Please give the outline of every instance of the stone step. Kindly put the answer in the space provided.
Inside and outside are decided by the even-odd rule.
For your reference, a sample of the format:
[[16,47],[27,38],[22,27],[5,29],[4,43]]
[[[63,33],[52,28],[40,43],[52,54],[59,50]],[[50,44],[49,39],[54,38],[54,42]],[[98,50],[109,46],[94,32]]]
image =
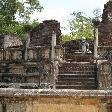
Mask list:
[[91,64],[87,63],[89,64],[85,63],[86,64],[82,63],[64,63],[60,66],[63,67],[67,67],[65,66],[72,67],[83,67],[85,68],[90,67],[88,68],[92,67],[95,67],[97,65],[95,64]]
[[81,63],[83,62],[79,63],[80,62],[76,63],[70,63],[66,62],[68,63],[62,63],[61,67],[59,67],[59,73],[57,77],[56,88],[59,89],[79,89],[84,90],[89,89],[87,90],[92,89],[97,89],[97,67],[95,63],[86,63],[88,62],[84,63],[86,62]]
[[84,82],[89,81],[95,82],[96,80],[96,78],[58,78],[58,81],[81,81],[79,82],[86,81]]
[[67,68],[68,69],[59,69],[59,74],[64,74],[64,73],[66,74],[69,73],[67,74],[71,73],[75,74],[80,73],[89,73],[87,74],[95,72],[96,74],[97,70],[98,69],[90,69],[92,70],[88,69],[90,70],[85,69],[81,70],[71,70]]
[[56,82],[56,85],[83,85],[81,86],[86,85],[96,85],[96,82],[92,81],[86,81],[88,82],[83,81],[79,82],[81,81],[60,81]]
[[78,54],[70,55],[71,54],[65,56],[65,60],[67,61],[74,62],[72,61],[80,62],[84,62],[89,61],[87,62],[92,61],[93,57],[93,55],[76,55]]
[[79,78],[77,79],[84,78],[96,78],[96,75],[94,74],[90,75],[86,74],[81,75],[77,74],[67,75],[63,74],[65,75],[58,75],[58,79],[66,79],[71,78],[69,79],[74,78]]
[[81,75],[86,74],[96,74],[98,72],[96,71],[92,70],[94,71],[90,70],[92,71],[59,71],[59,75],[63,74],[61,75],[66,74],[83,74]]
[[61,63],[63,65],[82,65],[86,66],[90,65],[91,66],[96,65],[96,63],[84,62],[69,62],[66,61]]
[[85,90],[96,90],[97,88],[97,86],[93,85],[94,86],[88,85],[89,86],[84,86],[80,85],[82,86],[78,85],[68,85],[70,86],[66,85],[56,85],[56,89],[72,89]]
[[70,72],[75,71],[73,72],[78,71],[97,71],[97,67],[96,64],[88,64],[90,63],[86,64],[87,63],[83,64],[85,63],[82,64],[78,63],[80,64],[74,63],[63,63],[65,64],[61,64],[63,65],[59,67],[59,71],[61,72],[68,71],[72,71]]
[[84,70],[82,69],[92,70],[96,69],[96,66],[87,66],[77,65],[79,66],[75,65],[77,66],[73,65],[69,66],[68,65],[64,65],[59,68],[61,69],[62,68],[66,68],[66,67],[70,68],[74,70]]

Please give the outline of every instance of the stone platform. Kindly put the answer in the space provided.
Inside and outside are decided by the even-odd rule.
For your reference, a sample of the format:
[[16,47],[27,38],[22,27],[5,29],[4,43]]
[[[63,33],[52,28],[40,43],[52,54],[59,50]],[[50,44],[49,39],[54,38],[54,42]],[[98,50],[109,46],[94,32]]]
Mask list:
[[36,89],[16,89],[10,88],[8,89],[0,89],[0,112],[111,112],[112,106],[112,91],[110,90],[106,91],[108,90],[70,90],[54,90]]

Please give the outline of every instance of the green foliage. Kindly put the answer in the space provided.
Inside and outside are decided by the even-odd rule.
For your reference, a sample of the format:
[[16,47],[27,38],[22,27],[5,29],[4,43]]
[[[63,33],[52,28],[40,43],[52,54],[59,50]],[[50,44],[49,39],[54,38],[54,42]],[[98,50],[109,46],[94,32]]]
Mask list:
[[7,21],[7,24],[11,23],[9,22],[15,19],[15,15],[17,11],[16,6],[16,0],[0,0],[0,15],[4,16],[4,20]]
[[72,16],[70,20],[69,21],[70,28],[72,36],[76,39],[79,39],[83,37],[88,38],[93,38],[94,37],[93,34],[93,28],[92,19],[91,18],[86,16],[83,12],[77,12],[79,13],[74,12],[70,15]]
[[[14,21],[9,25],[6,24],[2,28],[0,28],[0,34],[14,34],[14,35],[18,35],[19,37],[22,37],[22,38],[25,37],[26,33],[32,29],[40,23],[37,22],[35,21],[30,24],[25,24],[25,23],[18,23],[18,22],[15,22]],[[35,23],[35,25],[34,24]],[[1,22],[0,22],[1,23]],[[1,27],[1,26],[0,27]]]
[[23,2],[19,2],[19,0],[16,5],[17,5],[17,10],[20,17],[23,18],[25,23],[28,23],[30,19],[30,15],[33,14],[34,11],[40,12],[43,8],[40,4],[39,0],[23,0]]
[[4,16],[5,16],[5,17],[7,20],[8,21],[10,20],[11,21],[15,19],[15,14],[18,14],[20,18],[21,17],[24,21],[25,22],[27,22],[25,23],[29,22],[30,18],[30,15],[33,14],[34,11],[40,11],[44,8],[39,4],[41,3],[37,0],[0,0],[0,14]]
[[71,41],[69,40],[74,40],[73,36],[69,35],[65,34],[67,35],[62,34],[62,42]]
[[[27,32],[37,25],[38,23],[38,22],[34,20],[34,22],[30,23],[30,15],[33,14],[34,11],[41,11],[42,8],[38,0],[0,0],[0,34],[14,34],[19,36],[24,37],[24,36],[26,33]],[[17,13],[19,17],[23,19],[23,22],[21,23],[17,22],[15,18],[15,16]]]
[[95,19],[99,19],[100,21],[101,17],[101,9],[100,8],[96,8],[93,12],[94,16]]

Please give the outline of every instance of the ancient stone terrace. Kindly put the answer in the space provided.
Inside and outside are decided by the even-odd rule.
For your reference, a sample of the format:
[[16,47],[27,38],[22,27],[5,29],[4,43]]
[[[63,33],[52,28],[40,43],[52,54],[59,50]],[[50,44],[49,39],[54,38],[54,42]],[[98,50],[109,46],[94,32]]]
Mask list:
[[[1,36],[0,57],[0,64],[1,62],[0,69],[0,88],[8,88],[13,87],[11,88],[32,89],[39,89],[43,88],[50,89],[69,89],[86,90],[111,89],[111,63],[112,55],[111,51],[112,51],[110,43],[111,39],[110,31],[111,27],[107,26],[112,24],[110,19],[109,19],[111,11],[111,7],[110,5],[112,1],[109,1],[105,6],[105,8],[102,17],[103,18],[99,25],[95,26],[95,36],[94,40],[74,40],[66,43],[62,45],[61,39],[61,35],[60,24],[57,20],[47,20],[42,22],[30,32],[26,36],[26,40],[24,41],[14,36],[7,35]],[[104,38],[103,32],[106,34]],[[107,27],[110,28],[108,31]],[[110,36],[108,39],[108,35]]]
[[[38,26],[38,29],[37,27],[30,32],[30,34],[27,34],[26,37],[26,41],[22,41],[22,40],[14,36],[7,35],[3,36],[2,34],[1,38],[2,37],[0,53],[0,64],[1,62],[0,69],[0,80],[1,84],[0,85],[1,89],[3,87],[5,88],[12,87],[19,88],[17,87],[24,88],[52,88],[53,84],[54,84],[53,80],[54,75],[53,77],[54,70],[53,67],[54,61],[60,62],[63,57],[63,49],[60,44],[60,34],[61,36],[60,26],[59,22],[52,20],[48,20],[50,21],[45,21]],[[56,42],[57,42],[55,46],[52,45],[53,40],[52,39],[53,32],[55,32],[54,35],[54,39],[56,35]],[[54,56],[52,55],[55,55],[55,61],[54,58],[53,59]],[[55,54],[51,53],[55,51]]]
[[110,90],[87,90],[68,90],[46,89],[48,90],[44,89],[15,89],[9,88],[7,89],[3,88],[5,89],[0,89],[0,111],[3,112],[38,112],[42,112],[47,110],[47,112],[57,112],[61,111],[70,112],[107,112],[111,112],[112,106],[112,91]]
[[[112,23],[111,19],[112,17],[112,0],[110,0],[106,5],[102,16],[102,20],[99,25],[95,26],[95,36],[94,40],[90,41],[84,41],[89,43],[89,47],[85,46],[80,42],[83,40],[76,40],[68,42],[63,45],[61,43],[61,36],[60,25],[58,21],[53,20],[49,20],[45,21],[35,28],[26,36],[27,38],[25,42],[21,40],[14,36],[5,35],[7,36],[1,36],[0,47],[0,112],[47,112],[107,112],[112,112],[112,61],[112,45],[111,47],[112,41],[111,29]],[[84,46],[87,49],[83,49]]]
[[52,88],[61,89],[69,89],[86,90],[109,89],[111,85],[110,82],[109,78],[111,73],[107,71],[110,70],[110,67],[107,70],[106,66],[111,64],[107,61],[106,65],[97,63],[98,62],[94,60],[94,42],[89,40],[88,39],[89,47],[87,51],[83,51],[81,50],[83,45],[81,44],[81,40],[72,41],[64,44],[63,46],[61,43],[61,36],[60,25],[57,21],[51,20],[49,21],[45,21],[42,23],[28,34],[27,35],[26,41],[23,41],[13,36],[13,37],[6,35],[7,36],[2,36],[2,42],[0,52],[0,63],[1,61],[0,70],[0,88],[10,88],[33,89],[37,89],[44,88],[48,89]]

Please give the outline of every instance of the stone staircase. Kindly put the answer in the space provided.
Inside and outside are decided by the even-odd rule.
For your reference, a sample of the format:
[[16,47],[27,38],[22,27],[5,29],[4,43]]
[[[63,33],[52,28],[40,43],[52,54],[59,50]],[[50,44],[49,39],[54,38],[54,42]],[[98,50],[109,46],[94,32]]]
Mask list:
[[65,59],[66,61],[75,62],[88,62],[93,61],[93,57],[94,58],[92,53],[88,53],[78,52],[74,52],[72,53],[66,53],[65,55]]
[[77,62],[73,63],[65,62],[64,64],[63,62],[59,69],[59,73],[57,77],[56,85],[56,89],[71,89],[86,90],[94,90],[98,88],[97,75],[97,67],[95,63]]

